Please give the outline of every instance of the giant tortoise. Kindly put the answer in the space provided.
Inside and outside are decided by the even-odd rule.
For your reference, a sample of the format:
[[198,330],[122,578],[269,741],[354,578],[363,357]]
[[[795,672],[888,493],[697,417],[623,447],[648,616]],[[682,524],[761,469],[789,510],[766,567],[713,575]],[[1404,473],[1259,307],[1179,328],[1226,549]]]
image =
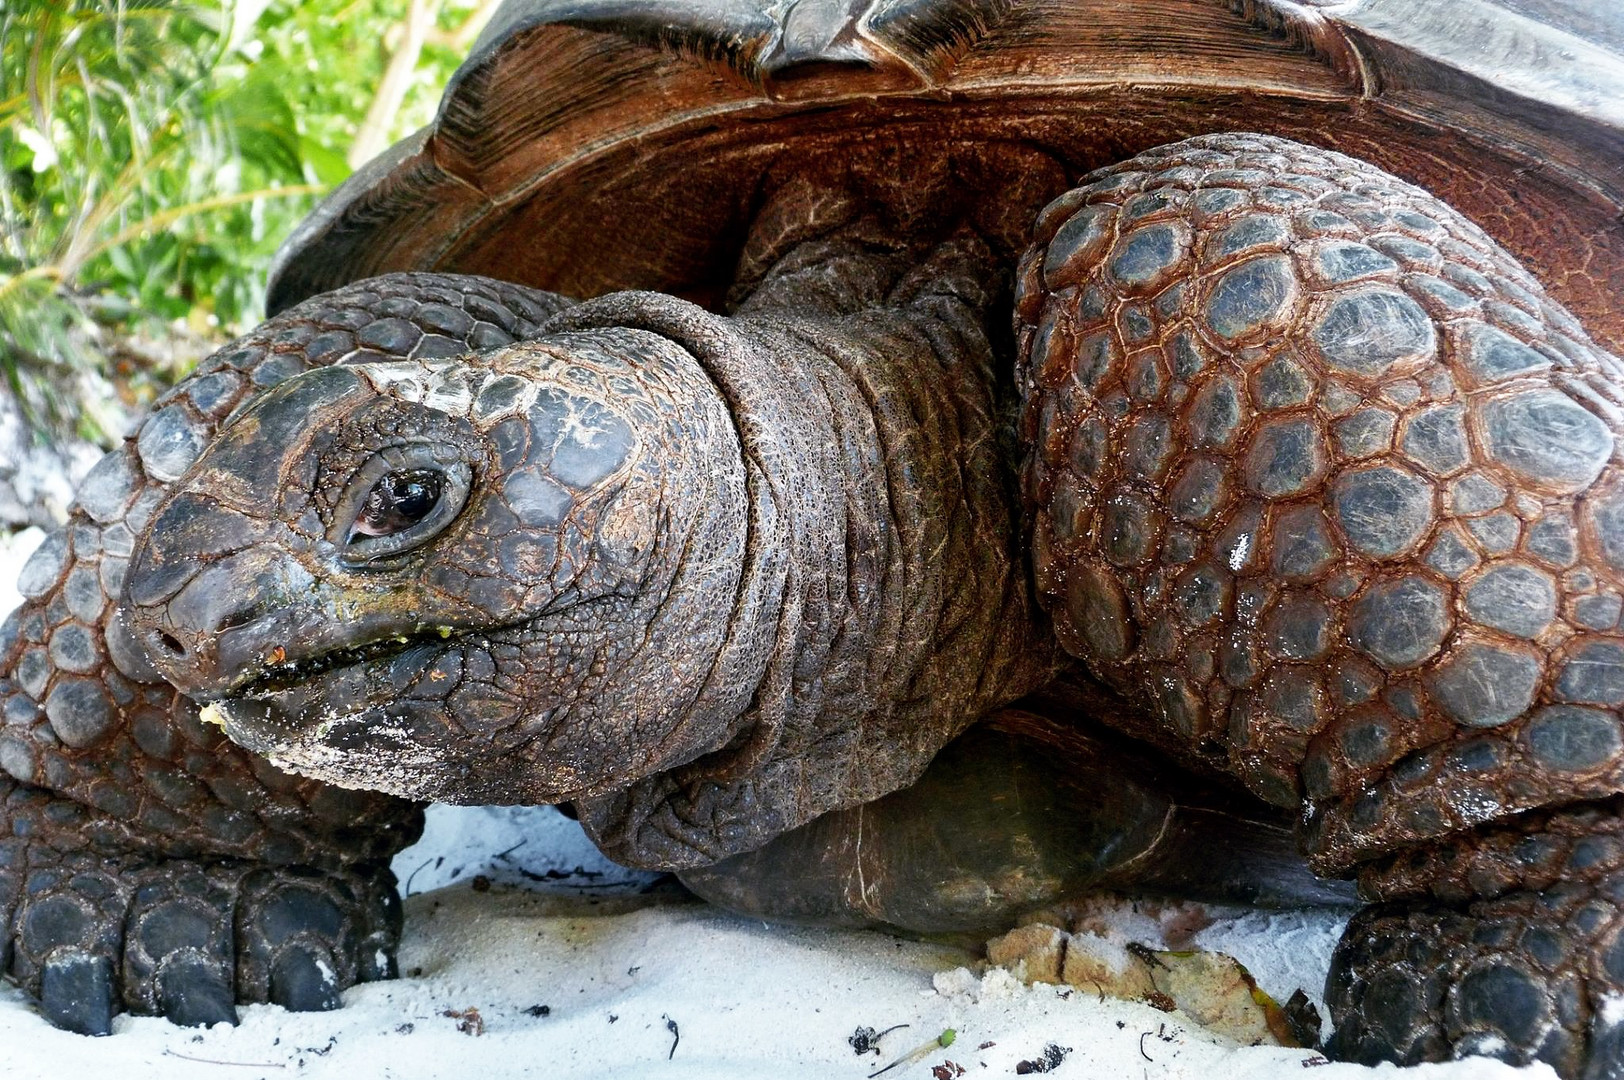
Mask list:
[[1624,19],[1578,0],[1030,0],[509,0],[452,82],[434,124],[359,172],[287,241],[270,284],[270,321],[208,359],[84,480],[72,518],[23,570],[24,605],[0,633],[0,959],[59,1026],[102,1033],[121,1008],[194,1023],[233,1019],[235,1001],[331,1008],[345,985],[391,975],[400,911],[386,859],[414,837],[423,801],[564,804],[616,860],[676,871],[700,894],[755,914],[934,931],[1006,926],[1025,909],[1101,884],[1285,902],[1338,892],[1311,877],[1354,879],[1368,906],[1348,925],[1327,986],[1340,1056],[1405,1062],[1481,1053],[1591,1078],[1624,1076],[1624,365]]

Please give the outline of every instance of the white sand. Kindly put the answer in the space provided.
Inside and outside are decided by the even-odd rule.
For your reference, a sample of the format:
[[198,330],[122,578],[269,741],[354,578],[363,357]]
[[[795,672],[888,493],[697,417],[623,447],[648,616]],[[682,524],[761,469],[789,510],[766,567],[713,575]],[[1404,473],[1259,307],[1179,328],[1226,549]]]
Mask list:
[[[272,1006],[243,1006],[238,1028],[180,1029],[155,1018],[119,1017],[112,1037],[94,1040],[49,1028],[15,987],[0,983],[0,1076],[6,1080],[331,1077],[346,1080],[645,1078],[728,1080],[860,1079],[952,1027],[956,1041],[886,1075],[889,1080],[922,1080],[950,1061],[972,1076],[1013,1076],[1018,1062],[1041,1058],[1049,1044],[1069,1049],[1050,1076],[1080,1080],[1368,1080],[1377,1076],[1424,1080],[1550,1079],[1547,1067],[1518,1071],[1480,1059],[1407,1070],[1330,1064],[1310,1051],[1236,1047],[1172,1014],[1052,986],[1022,987],[999,970],[978,977],[970,952],[870,933],[800,930],[739,918],[689,899],[666,883],[608,864],[573,824],[551,810],[433,807],[423,842],[396,858],[396,872],[409,887],[399,981],[353,988],[338,1012],[294,1015]],[[1262,987],[1282,1001],[1299,985],[1317,999],[1343,916],[1335,912],[1234,912],[1194,935],[1195,945],[1230,952],[1250,967]],[[1163,926],[1144,909],[1127,902],[1100,908],[1096,922],[1111,936],[1160,946]],[[0,589],[7,590],[32,543],[0,541]],[[858,1057],[848,1041],[857,1029],[897,1026],[875,1054]],[[473,1009],[483,1021],[483,1034],[465,1033],[447,1012]],[[16,599],[0,590],[0,610]],[[475,892],[476,875],[494,883]]]

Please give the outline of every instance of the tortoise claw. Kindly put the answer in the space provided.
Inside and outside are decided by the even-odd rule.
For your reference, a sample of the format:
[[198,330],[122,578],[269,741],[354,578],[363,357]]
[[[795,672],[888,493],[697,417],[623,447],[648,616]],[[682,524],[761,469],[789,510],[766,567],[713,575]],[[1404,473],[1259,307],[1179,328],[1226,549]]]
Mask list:
[[238,1017],[233,1000],[233,989],[225,974],[199,956],[174,959],[162,967],[157,979],[157,1001],[162,1015],[179,1026],[209,1026],[220,1022],[237,1026]]
[[100,1036],[111,1034],[114,1005],[113,971],[109,958],[78,950],[66,950],[49,959],[41,972],[40,1009],[52,1026],[84,1035]]
[[306,948],[295,946],[284,951],[273,966],[270,979],[269,998],[271,1002],[294,1012],[334,1010],[341,1006],[340,991],[332,964]]

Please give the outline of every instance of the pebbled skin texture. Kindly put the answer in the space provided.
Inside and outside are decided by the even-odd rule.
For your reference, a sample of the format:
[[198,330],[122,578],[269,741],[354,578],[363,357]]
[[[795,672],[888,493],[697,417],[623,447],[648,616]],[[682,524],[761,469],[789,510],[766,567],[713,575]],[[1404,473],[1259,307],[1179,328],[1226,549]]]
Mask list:
[[237,747],[199,720],[198,706],[162,680],[130,633],[118,602],[135,542],[167,490],[230,414],[307,367],[497,346],[523,336],[565,301],[505,283],[401,275],[322,296],[289,311],[217,353],[159,402],[135,434],[91,471],[66,526],[46,540],[18,582],[26,600],[0,633],[0,966],[38,997],[53,1023],[101,1034],[118,1011],[158,1012],[187,1023],[234,1020],[233,1002],[273,1000],[297,1008],[332,1008],[343,986],[391,973],[400,919],[387,859],[416,838],[422,822],[416,804],[296,777]]
[[[1593,899],[1611,927],[1618,878],[1605,873],[1624,774],[1617,602],[1624,589],[1618,514],[1624,478],[1614,437],[1624,416],[1624,370],[1480,230],[1425,193],[1354,159],[1262,136],[1230,135],[1187,139],[1094,174],[1044,211],[1018,274],[1017,312],[1034,572],[1063,644],[1103,681],[1145,707],[1132,730],[1191,760],[1228,769],[1264,800],[1303,810],[1302,845],[1317,871],[1345,875],[1377,858],[1362,880],[1375,896],[1431,890],[1443,901],[1495,895],[1461,912],[1427,899],[1373,910],[1348,928],[1327,993],[1346,1055],[1409,1060],[1488,1052],[1512,1061],[1549,1060],[1567,1075],[1612,1075],[1619,1042],[1607,1024],[1624,975],[1598,938],[1565,927],[1572,908]],[[1607,799],[1555,820],[1530,810]],[[1566,837],[1571,858],[1553,874],[1548,847]],[[1545,926],[1550,941],[1519,934],[1520,919]]]

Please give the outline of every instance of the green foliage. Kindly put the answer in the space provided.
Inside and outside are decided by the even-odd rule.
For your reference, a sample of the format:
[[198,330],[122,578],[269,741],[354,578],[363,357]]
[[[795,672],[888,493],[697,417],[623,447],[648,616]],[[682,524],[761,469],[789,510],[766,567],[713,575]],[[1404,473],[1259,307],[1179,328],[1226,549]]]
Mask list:
[[[348,176],[347,151],[372,102],[410,6],[406,0],[8,0],[0,5],[0,371],[39,421],[59,420],[72,414],[52,388],[75,385],[74,373],[104,370],[109,336],[161,333],[178,320],[205,336],[227,336],[260,319],[265,271],[279,241],[327,189]],[[390,141],[429,120],[443,85],[467,46],[455,24],[488,14],[488,4],[434,0],[422,12],[440,16],[442,41],[421,49],[403,104],[387,119]],[[180,371],[122,371],[124,388],[139,398]]]

